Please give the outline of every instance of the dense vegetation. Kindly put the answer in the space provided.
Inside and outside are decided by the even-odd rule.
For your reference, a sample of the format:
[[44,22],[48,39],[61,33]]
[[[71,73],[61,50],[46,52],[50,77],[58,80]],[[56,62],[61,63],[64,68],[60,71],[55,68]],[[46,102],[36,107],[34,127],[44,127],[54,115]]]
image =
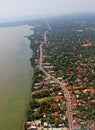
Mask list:
[[[64,83],[65,82],[67,86],[67,87],[70,92],[72,98],[72,102],[74,102],[77,104],[74,106],[72,106],[74,115],[73,116],[77,123],[81,125],[81,128],[85,129],[85,126],[88,126],[88,121],[91,120],[93,125],[95,125],[95,108],[94,110],[95,102],[95,25],[94,21],[95,19],[93,16],[87,17],[81,16],[83,17],[65,17],[51,18],[47,19],[48,22],[51,28],[52,29],[48,31],[47,38],[47,45],[43,47],[44,49],[44,63],[50,63],[51,66],[53,66],[52,70],[53,74],[56,78],[61,77]],[[55,125],[53,126],[59,127],[59,124],[63,123],[64,125],[68,127],[68,122],[66,117],[66,120],[62,120],[62,117],[58,118],[58,115],[54,116],[55,115],[50,113],[53,113],[58,112],[57,114],[61,115],[63,113],[65,116],[66,109],[66,105],[59,107],[57,105],[56,109],[52,108],[52,104],[58,105],[58,104],[54,99],[58,93],[60,91],[61,91],[60,87],[56,88],[49,84],[48,83],[48,88],[47,90],[47,85],[43,84],[39,86],[35,86],[35,83],[39,83],[44,81],[43,78],[44,77],[46,78],[44,74],[38,69],[38,62],[37,64],[39,57],[39,46],[43,41],[43,36],[44,32],[48,29],[46,24],[44,20],[40,20],[39,22],[37,21],[32,24],[35,26],[34,31],[35,32],[33,36],[29,36],[30,41],[31,39],[31,43],[30,47],[33,49],[34,55],[32,59],[31,60],[33,65],[34,63],[34,71],[33,84],[32,91],[35,93],[32,93],[31,99],[29,107],[27,114],[27,119],[28,121],[37,119],[41,119],[42,123],[47,122],[48,122]],[[61,105],[63,101],[65,101],[63,92],[62,94],[62,100],[58,101]],[[44,114],[46,116],[43,118]],[[37,108],[37,111],[34,110]],[[36,62],[35,61],[36,58]]]

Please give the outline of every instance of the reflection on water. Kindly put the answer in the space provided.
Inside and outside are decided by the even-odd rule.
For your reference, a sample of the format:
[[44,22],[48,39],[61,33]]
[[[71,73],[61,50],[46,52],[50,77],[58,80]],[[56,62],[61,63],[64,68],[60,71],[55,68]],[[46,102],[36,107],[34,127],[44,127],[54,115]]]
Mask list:
[[29,59],[32,55],[32,53],[29,46],[30,42],[29,40],[24,37],[24,36],[29,35],[32,33],[29,26],[18,26],[20,27],[0,28],[0,130],[21,130],[21,124],[24,117],[26,107],[25,107],[27,103],[27,98],[28,98],[31,85],[32,70],[31,65]]

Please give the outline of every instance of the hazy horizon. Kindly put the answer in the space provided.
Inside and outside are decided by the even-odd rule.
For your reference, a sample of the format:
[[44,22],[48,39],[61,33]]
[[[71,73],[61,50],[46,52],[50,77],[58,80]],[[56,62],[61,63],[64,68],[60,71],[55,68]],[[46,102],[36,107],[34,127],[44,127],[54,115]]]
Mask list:
[[27,1],[25,0],[7,0],[8,1],[4,0],[2,1],[0,0],[0,22],[14,21],[18,20],[19,21],[29,19],[39,18],[44,17],[48,17],[62,15],[70,15],[78,13],[95,13],[95,9],[94,4],[95,6],[95,0],[64,0],[47,0],[29,0]]

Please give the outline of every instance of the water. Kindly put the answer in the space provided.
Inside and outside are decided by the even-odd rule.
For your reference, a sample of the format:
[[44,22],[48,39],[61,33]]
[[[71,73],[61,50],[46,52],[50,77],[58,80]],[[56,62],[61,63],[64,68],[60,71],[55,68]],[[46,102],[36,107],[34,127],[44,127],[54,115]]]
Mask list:
[[26,108],[30,91],[32,75],[32,69],[29,58],[32,56],[32,52],[30,48],[30,41],[26,38],[24,36],[32,34],[33,32],[31,31],[29,26],[17,26],[19,27],[14,27],[0,28],[0,130],[21,130],[22,122],[24,119]]

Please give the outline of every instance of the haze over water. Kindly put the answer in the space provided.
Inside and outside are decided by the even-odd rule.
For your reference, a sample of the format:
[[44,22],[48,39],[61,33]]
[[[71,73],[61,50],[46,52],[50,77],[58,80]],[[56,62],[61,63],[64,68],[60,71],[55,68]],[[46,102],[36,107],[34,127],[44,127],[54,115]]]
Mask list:
[[28,102],[27,97],[28,99],[30,91],[32,76],[32,69],[29,58],[32,57],[32,52],[30,48],[30,42],[27,38],[23,37],[32,34],[33,32],[31,31],[29,26],[17,26],[19,27],[14,27],[0,28],[0,130],[21,130],[22,121],[24,120],[26,106]]

